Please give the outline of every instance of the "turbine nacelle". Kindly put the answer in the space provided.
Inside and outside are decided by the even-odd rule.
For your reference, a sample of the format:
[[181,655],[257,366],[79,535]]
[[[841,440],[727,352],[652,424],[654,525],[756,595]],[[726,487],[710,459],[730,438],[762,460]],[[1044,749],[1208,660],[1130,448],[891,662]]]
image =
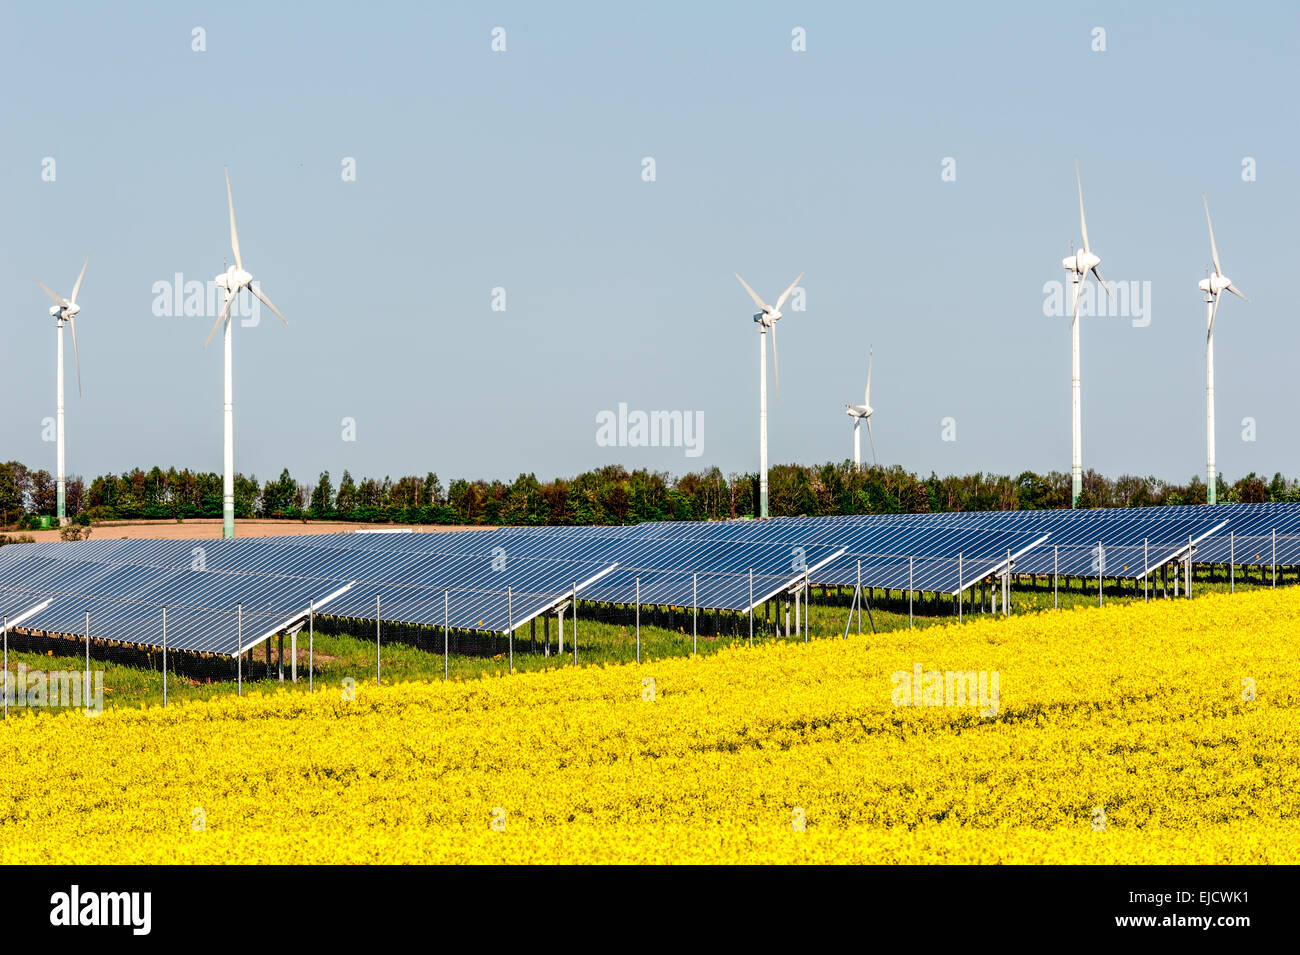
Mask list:
[[777,310],[772,312],[763,312],[757,313],[753,316],[753,320],[757,323],[766,328],[774,327],[775,322],[782,318],[782,313]]
[[857,405],[845,404],[846,414],[856,418],[869,418],[873,413],[873,408],[867,405]]
[[1231,280],[1225,275],[1215,274],[1198,282],[1198,286],[1200,290],[1208,294],[1217,295],[1232,286]]
[[232,265],[224,272],[218,275],[214,281],[217,286],[225,289],[229,292],[234,293],[244,288],[251,288],[253,278],[251,274],[241,268]]
[[1098,267],[1101,260],[1097,255],[1087,251],[1081,251],[1073,255],[1062,259],[1062,264],[1065,269],[1084,276],[1090,271]]

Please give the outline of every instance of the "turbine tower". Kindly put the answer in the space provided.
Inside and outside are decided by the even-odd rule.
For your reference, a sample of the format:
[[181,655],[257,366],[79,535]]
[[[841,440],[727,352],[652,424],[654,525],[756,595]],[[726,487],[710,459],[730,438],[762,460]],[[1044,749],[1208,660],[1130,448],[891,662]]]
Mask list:
[[776,322],[783,316],[780,310],[803,276],[802,271],[778,299],[775,307],[767,305],[738,274],[733,272],[761,311],[753,316],[753,321],[759,325],[760,335],[760,428],[760,517],[768,518],[767,407],[766,380],[766,336],[768,328],[772,330],[774,366],[777,391],[779,395],[779,365],[775,335]]
[[864,400],[862,405],[845,404],[846,413],[854,419],[853,435],[854,455],[853,459],[855,468],[860,468],[860,426],[865,420],[873,455],[873,466],[876,462],[876,451],[871,429],[871,417],[873,410],[870,404],[870,395],[872,356],[872,350],[869,348],[869,361]]
[[228,319],[235,296],[246,288],[280,318],[287,325],[287,320],[261,290],[253,284],[253,276],[243,268],[236,226],[228,169],[225,174],[228,198],[232,249],[235,263],[215,279],[216,284],[225,290],[225,306],[204,344],[205,350],[218,328],[224,324],[223,481],[223,539],[234,538],[233,391],[232,354],[232,323]]
[[1079,167],[1076,159],[1076,167],[1083,250],[1061,260],[1063,267],[1071,273],[1074,286],[1074,301],[1071,325],[1072,343],[1072,489],[1071,497],[1072,507],[1076,507],[1082,488],[1080,354],[1078,321],[1079,317],[1080,294],[1089,271],[1095,276],[1100,287],[1113,297],[1101,276],[1099,270],[1100,258],[1091,251],[1086,224]]
[[64,355],[63,330],[65,323],[69,326],[72,336],[77,371],[79,396],[81,392],[81,382],[75,324],[75,318],[81,308],[75,303],[90,259],[88,255],[69,298],[60,297],[37,279],[37,283],[56,304],[48,311],[56,321],[57,331],[57,358],[56,387],[57,391],[56,418],[57,493],[56,513],[59,525],[64,527],[68,522],[66,511],[64,376]]
[[1216,504],[1217,472],[1215,453],[1214,357],[1213,348],[1213,331],[1222,292],[1229,291],[1246,301],[1250,301],[1222,272],[1207,201],[1203,196],[1210,237],[1214,271],[1209,277],[1200,281],[1197,286],[1206,294],[1207,324],[1206,363],[1207,433],[1207,504]]

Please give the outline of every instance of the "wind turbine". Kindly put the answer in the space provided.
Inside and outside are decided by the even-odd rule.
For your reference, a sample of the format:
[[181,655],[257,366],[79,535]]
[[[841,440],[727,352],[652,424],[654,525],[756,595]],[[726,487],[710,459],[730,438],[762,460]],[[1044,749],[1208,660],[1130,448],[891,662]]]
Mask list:
[[1071,325],[1072,347],[1072,507],[1076,506],[1082,487],[1080,354],[1078,325],[1080,294],[1089,271],[1095,276],[1099,285],[1113,298],[1113,294],[1106,286],[1099,272],[1100,258],[1091,251],[1087,231],[1078,161],[1076,159],[1076,168],[1083,249],[1062,260],[1063,267],[1071,272],[1074,285],[1074,301]]
[[261,290],[253,284],[253,276],[243,268],[237,232],[228,168],[225,174],[228,198],[232,249],[235,262],[214,280],[217,285],[225,290],[225,305],[204,344],[205,349],[218,329],[225,322],[224,337],[223,472],[223,539],[234,538],[233,393],[232,358],[232,323],[228,320],[232,304],[238,292],[247,289],[272,311],[287,325],[287,320]]
[[1220,298],[1223,291],[1229,291],[1246,301],[1250,301],[1222,272],[1207,201],[1203,194],[1203,198],[1209,230],[1214,271],[1210,276],[1198,282],[1198,286],[1206,295],[1207,317],[1207,338],[1206,351],[1207,373],[1206,383],[1207,405],[1207,502],[1212,505],[1216,503],[1217,475],[1215,456],[1215,434],[1213,334]]
[[846,413],[854,419],[853,435],[855,468],[860,468],[860,427],[865,419],[873,455],[873,464],[876,464],[876,453],[871,428],[871,417],[873,410],[870,404],[870,394],[872,355],[873,350],[869,349],[869,362],[864,401],[863,405],[856,405],[846,404]]
[[760,518],[768,517],[767,410],[766,377],[766,336],[768,328],[772,330],[774,365],[776,387],[779,395],[779,363],[775,335],[776,322],[782,317],[781,308],[798,284],[804,274],[802,271],[778,299],[775,307],[767,305],[738,274],[733,272],[761,311],[752,317],[760,330]]
[[49,311],[57,326],[57,362],[56,383],[57,393],[56,416],[57,495],[56,512],[60,526],[67,525],[66,506],[64,379],[64,355],[63,330],[65,323],[69,326],[72,336],[78,381],[78,391],[81,395],[81,382],[75,324],[75,316],[81,311],[76,301],[89,261],[89,253],[69,298],[59,296],[37,279],[37,283],[56,304]]

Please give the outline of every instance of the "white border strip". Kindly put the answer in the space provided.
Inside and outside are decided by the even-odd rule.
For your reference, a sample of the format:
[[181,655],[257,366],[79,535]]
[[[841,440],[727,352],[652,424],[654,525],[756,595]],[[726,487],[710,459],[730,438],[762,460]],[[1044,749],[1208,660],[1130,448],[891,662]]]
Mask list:
[[18,626],[31,617],[47,608],[52,603],[54,598],[50,598],[13,618],[9,619],[7,627],[0,626],[0,632],[6,632]]
[[738,611],[744,613],[748,613],[772,598],[802,585],[806,578],[812,586],[816,584],[812,579],[812,574],[845,554],[848,548],[841,548],[829,556],[813,565],[809,565],[788,581],[767,594],[757,597],[752,604]]
[[[987,572],[973,576],[968,584],[963,581],[964,586],[949,593],[951,597],[957,597],[959,592],[963,593],[971,589],[984,578],[998,573],[1004,569],[1008,562],[1004,556],[991,568]],[[1042,545],[1050,536],[1049,532],[1032,543],[1012,553],[1010,562],[1014,565],[1015,560],[1029,551]]]
[[[263,635],[238,648],[238,652],[246,652],[274,636],[277,633],[313,612],[312,608],[298,612]],[[314,603],[314,608],[318,609],[348,591],[356,584],[355,580]],[[232,659],[238,654],[228,654]]]
[[[1142,580],[1152,571],[1178,558],[1188,550],[1188,545],[1181,545],[1180,547],[1165,557],[1157,560],[1145,568],[1143,572],[1137,576],[1134,580]],[[1225,527],[1230,522],[1226,519],[1193,539],[1191,545],[1194,549],[1195,544],[1214,534]]]
[[[543,606],[534,612],[521,618],[513,627],[516,631],[523,625],[546,614],[572,598],[574,591],[572,586],[568,591]],[[617,561],[588,579],[576,584],[576,590],[580,596],[582,590],[614,571],[618,566]],[[509,623],[507,629],[500,631],[483,631],[507,635],[509,631]]]

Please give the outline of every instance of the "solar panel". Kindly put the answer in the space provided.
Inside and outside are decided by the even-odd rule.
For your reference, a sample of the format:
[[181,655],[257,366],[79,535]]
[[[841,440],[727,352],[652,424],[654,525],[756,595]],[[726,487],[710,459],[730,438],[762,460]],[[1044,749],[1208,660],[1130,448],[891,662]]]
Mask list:
[[[1198,563],[1270,563],[1273,559],[1274,536],[1276,535],[1277,563],[1290,566],[1300,563],[1300,504],[1288,502],[1254,503],[1217,505],[1212,509],[1228,519],[1227,526],[1209,536],[1196,547],[1194,561]],[[1179,510],[1192,509],[1196,506],[1185,506]]]
[[[587,562],[517,559],[497,568],[477,556],[385,554],[370,551],[313,553],[268,539],[203,542],[205,568],[191,565],[192,541],[131,541],[83,551],[80,544],[41,548],[36,554],[0,555],[0,593],[18,605],[29,605],[37,598],[54,597],[53,603],[27,620],[24,628],[74,636],[84,631],[84,613],[91,612],[93,638],[147,646],[161,646],[161,606],[168,606],[168,645],[176,649],[231,655],[305,615],[312,602],[332,615],[374,620],[377,610],[385,620],[436,625],[445,623],[460,630],[503,632],[544,612],[612,568]],[[240,616],[254,626],[246,632],[240,628]]]
[[577,528],[553,527],[530,529],[527,533],[508,529],[441,534],[422,534],[383,539],[347,535],[321,540],[329,535],[294,538],[295,543],[307,550],[339,548],[352,552],[426,554],[449,550],[476,552],[483,560],[493,557],[504,562],[533,559],[555,559],[561,553],[573,553],[596,563],[617,564],[617,570],[581,593],[582,599],[621,604],[635,603],[639,578],[642,602],[690,607],[693,596],[704,609],[742,611],[750,608],[747,580],[751,571],[756,579],[754,604],[801,582],[806,567],[821,568],[843,548],[822,544],[763,543],[717,540],[631,540],[618,528]]

